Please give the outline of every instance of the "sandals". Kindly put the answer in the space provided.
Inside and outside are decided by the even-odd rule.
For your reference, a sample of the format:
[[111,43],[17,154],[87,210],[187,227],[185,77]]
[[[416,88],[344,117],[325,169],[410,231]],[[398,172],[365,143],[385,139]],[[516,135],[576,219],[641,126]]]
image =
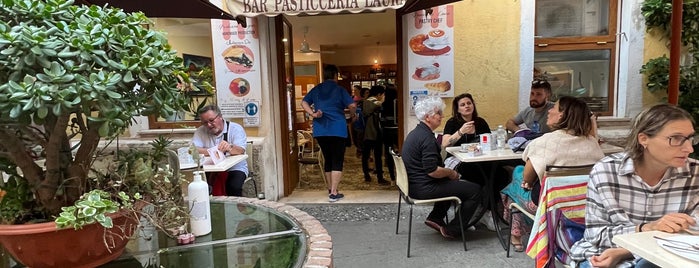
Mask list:
[[516,243],[512,241],[511,240],[511,244],[512,246],[514,251],[517,252],[523,252],[524,250],[523,244],[520,242],[521,243]]

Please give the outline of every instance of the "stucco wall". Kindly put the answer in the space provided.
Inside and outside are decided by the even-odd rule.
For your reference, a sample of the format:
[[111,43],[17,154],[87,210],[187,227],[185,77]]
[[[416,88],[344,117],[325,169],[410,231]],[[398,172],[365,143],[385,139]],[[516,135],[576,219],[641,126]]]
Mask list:
[[[645,49],[643,55],[643,64],[647,63],[650,60],[665,55],[670,58],[670,53],[669,49],[670,41],[662,36],[662,34],[656,30],[652,30],[646,33],[644,40]],[[643,78],[642,89],[643,98],[642,98],[644,106],[650,105],[659,102],[667,102],[667,92],[658,92],[652,93],[646,88],[647,78],[644,74]]]
[[[491,128],[495,129],[500,124],[504,124],[508,119],[518,112],[520,63],[520,1],[460,1],[453,4],[455,15],[454,38],[454,96],[464,93],[471,93],[474,97],[479,115],[487,121]],[[447,118],[451,116],[453,98],[443,98],[446,105],[446,117],[442,124],[436,131],[442,131]],[[405,134],[413,129],[418,121],[412,114],[406,121]],[[403,94],[407,94],[406,88]]]

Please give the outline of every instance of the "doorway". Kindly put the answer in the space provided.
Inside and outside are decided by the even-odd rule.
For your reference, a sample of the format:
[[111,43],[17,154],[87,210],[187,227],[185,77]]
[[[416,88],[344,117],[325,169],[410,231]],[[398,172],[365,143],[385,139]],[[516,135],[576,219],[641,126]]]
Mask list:
[[[293,40],[296,99],[297,111],[294,124],[298,130],[309,129],[311,122],[300,107],[300,98],[314,86],[321,82],[319,70],[323,64],[333,64],[339,67],[341,75],[338,83],[350,92],[353,83],[368,88],[373,85],[390,83],[396,85],[398,71],[396,36],[396,12],[392,9],[385,12],[354,14],[305,16],[286,16],[295,32]],[[343,178],[340,186],[340,190],[393,190],[392,185],[378,185],[375,169],[375,158],[369,162],[371,182],[365,184],[360,155],[357,152],[357,145],[351,141],[347,143],[343,172]],[[299,170],[302,180],[295,191],[325,191],[326,187],[320,167],[305,166]],[[385,161],[383,161],[383,179],[390,180],[389,172]]]

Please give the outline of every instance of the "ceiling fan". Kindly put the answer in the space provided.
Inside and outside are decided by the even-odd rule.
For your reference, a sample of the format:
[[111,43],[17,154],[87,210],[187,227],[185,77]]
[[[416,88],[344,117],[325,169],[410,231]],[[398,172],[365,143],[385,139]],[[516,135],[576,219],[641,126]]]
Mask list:
[[296,52],[305,53],[318,53],[331,54],[336,53],[333,51],[327,51],[325,50],[323,51],[311,49],[309,44],[306,40],[306,36],[309,30],[309,26],[305,26],[304,29],[304,38],[302,42],[301,43],[301,48]]

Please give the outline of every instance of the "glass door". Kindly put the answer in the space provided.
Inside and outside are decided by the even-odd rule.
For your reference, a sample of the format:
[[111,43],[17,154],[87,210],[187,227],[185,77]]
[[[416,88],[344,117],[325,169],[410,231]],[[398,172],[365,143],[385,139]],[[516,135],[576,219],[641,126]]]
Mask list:
[[281,57],[277,57],[279,69],[279,86],[278,92],[281,102],[284,106],[281,117],[285,122],[282,126],[283,130],[281,140],[282,147],[280,152],[283,152],[283,174],[284,196],[288,196],[298,184],[299,177],[298,170],[298,150],[296,128],[296,110],[292,41],[292,25],[282,16],[276,16],[274,20],[276,32],[274,41],[277,48],[277,55],[281,55]]

